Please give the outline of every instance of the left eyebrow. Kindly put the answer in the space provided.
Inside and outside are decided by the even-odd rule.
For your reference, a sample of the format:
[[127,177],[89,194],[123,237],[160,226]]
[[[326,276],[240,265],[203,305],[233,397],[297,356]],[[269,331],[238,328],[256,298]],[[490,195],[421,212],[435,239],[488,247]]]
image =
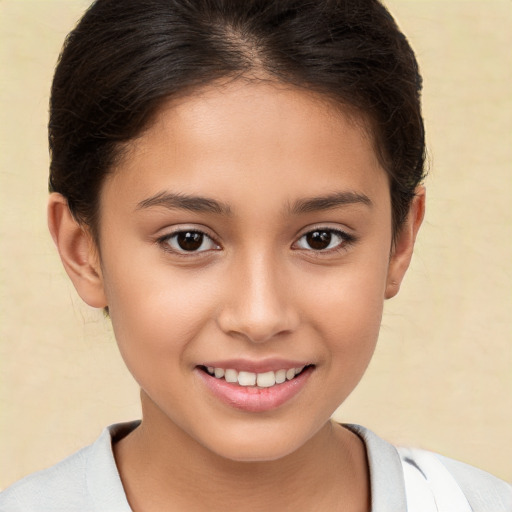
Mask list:
[[164,192],[161,192],[151,197],[139,202],[136,208],[137,210],[160,206],[169,209],[181,209],[195,212],[199,212],[229,215],[231,213],[229,205],[220,202],[213,199],[199,196],[193,196],[185,194]]
[[356,204],[362,204],[372,208],[373,204],[369,197],[364,194],[349,191],[347,192],[344,191],[323,196],[302,199],[295,201],[291,206],[289,211],[293,214],[299,214],[332,209],[342,206]]

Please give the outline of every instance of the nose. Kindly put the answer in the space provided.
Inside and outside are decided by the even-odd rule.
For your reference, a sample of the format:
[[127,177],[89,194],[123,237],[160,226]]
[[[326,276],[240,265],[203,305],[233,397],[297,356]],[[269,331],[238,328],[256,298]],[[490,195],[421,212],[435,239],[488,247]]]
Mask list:
[[261,343],[271,340],[277,336],[293,332],[299,324],[299,315],[294,303],[292,289],[283,271],[272,257],[260,254],[255,256],[248,257],[231,269],[228,279],[227,294],[223,305],[218,317],[218,324],[222,331],[232,336],[238,336],[249,340],[254,343]]

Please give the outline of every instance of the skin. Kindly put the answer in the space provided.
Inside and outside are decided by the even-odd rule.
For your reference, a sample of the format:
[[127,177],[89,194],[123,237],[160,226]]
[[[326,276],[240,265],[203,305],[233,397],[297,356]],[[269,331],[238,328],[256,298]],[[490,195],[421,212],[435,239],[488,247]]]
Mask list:
[[[396,294],[409,263],[424,209],[424,190],[419,188],[404,226],[392,247],[391,210],[388,179],[375,154],[372,140],[360,119],[345,114],[315,94],[277,84],[238,81],[208,86],[200,92],[164,106],[149,129],[131,145],[127,155],[103,186],[100,202],[99,248],[94,245],[87,229],[74,222],[63,196],[52,194],[49,207],[49,225],[65,267],[84,301],[96,308],[108,306],[120,352],[141,389],[143,425],[114,446],[115,456],[132,510],[203,510],[206,502],[210,510],[370,510],[367,461],[362,441],[347,430],[330,422],[330,416],[357,385],[371,359],[378,336],[384,300]],[[248,412],[222,402],[207,389],[199,375],[198,364],[236,358],[257,361],[279,358],[313,364],[309,378],[298,394],[279,407],[263,412]],[[157,200],[162,193],[207,198],[220,204],[220,211],[194,211]],[[202,231],[208,236],[200,251],[182,254],[171,235],[181,230]],[[304,235],[318,228],[331,235],[333,249],[313,250]],[[321,207],[310,200],[327,197],[339,199]]]

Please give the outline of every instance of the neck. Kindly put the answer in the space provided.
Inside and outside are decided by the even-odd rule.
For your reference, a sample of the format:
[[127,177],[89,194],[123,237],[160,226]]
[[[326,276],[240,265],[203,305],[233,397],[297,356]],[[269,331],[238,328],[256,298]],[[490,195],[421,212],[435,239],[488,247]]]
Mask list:
[[141,426],[115,445],[114,452],[127,497],[134,512],[185,510],[189,511],[204,510],[207,503],[209,512],[224,512],[228,510],[242,510],[246,512],[269,510],[319,511],[335,509],[369,511],[369,479],[364,445],[356,435],[339,425],[328,422],[304,445],[294,452],[277,460],[259,462],[244,462],[229,460],[214,453],[203,446],[170,421],[156,422],[144,419]]

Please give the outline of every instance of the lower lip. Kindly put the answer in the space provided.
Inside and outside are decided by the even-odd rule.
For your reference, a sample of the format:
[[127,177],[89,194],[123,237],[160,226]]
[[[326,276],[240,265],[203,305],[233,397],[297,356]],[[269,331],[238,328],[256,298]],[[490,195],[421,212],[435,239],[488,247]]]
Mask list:
[[228,383],[223,379],[219,379],[198,368],[195,370],[199,376],[211,392],[223,402],[237,409],[249,412],[263,412],[275,409],[286,403],[298,394],[303,388],[315,367],[308,367],[293,379],[273,386],[268,388],[248,387],[241,386],[234,383]]

